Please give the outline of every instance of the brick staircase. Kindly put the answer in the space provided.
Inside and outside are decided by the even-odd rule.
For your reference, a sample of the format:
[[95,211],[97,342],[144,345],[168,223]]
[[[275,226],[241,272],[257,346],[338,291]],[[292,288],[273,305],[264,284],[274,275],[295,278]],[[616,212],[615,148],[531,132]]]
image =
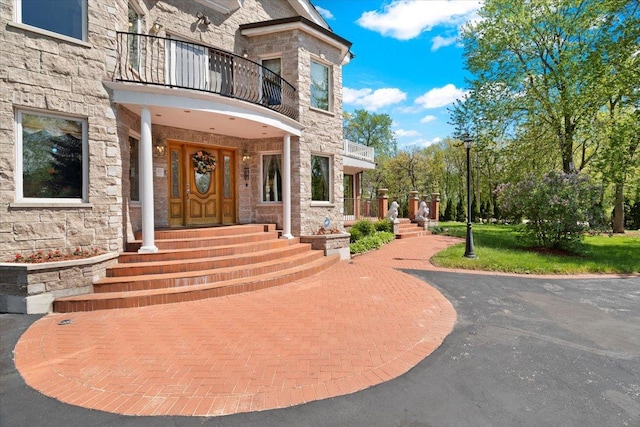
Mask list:
[[398,218],[399,222],[398,233],[395,235],[397,239],[402,239],[414,237],[422,236],[430,234],[430,232],[424,229],[416,223],[412,223],[408,218]]
[[242,225],[224,227],[155,231],[155,243],[160,251],[152,254],[137,254],[141,241],[135,241],[127,244],[127,251],[120,255],[117,264],[107,269],[107,277],[94,282],[94,293],[56,299],[54,305],[54,312],[71,312],[136,307],[203,299],[251,291],[284,284],[318,273],[339,261],[339,255],[325,256],[322,251],[312,250],[310,244],[300,243],[299,239],[280,239],[274,225]]

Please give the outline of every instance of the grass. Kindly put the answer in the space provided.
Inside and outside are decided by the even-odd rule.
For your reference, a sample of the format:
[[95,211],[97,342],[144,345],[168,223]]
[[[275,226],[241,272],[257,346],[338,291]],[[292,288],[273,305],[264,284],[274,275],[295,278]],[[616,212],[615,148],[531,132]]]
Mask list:
[[[477,259],[463,258],[465,243],[458,244],[436,254],[432,259],[433,264],[443,267],[496,271],[526,274],[561,274],[612,273],[619,274],[640,272],[640,233],[637,231],[611,237],[604,235],[586,237],[578,253],[570,254],[539,253],[528,248],[513,226],[473,224],[474,249]],[[466,233],[466,223],[440,222],[438,233],[465,238]]]

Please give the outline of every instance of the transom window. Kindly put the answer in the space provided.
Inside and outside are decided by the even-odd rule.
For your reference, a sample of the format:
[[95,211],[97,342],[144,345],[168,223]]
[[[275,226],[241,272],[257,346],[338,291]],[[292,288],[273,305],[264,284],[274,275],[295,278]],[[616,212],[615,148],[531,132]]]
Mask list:
[[87,120],[61,116],[27,111],[18,111],[16,117],[18,161],[17,168],[17,199],[35,199],[45,201],[82,201],[87,199],[87,179],[88,173],[87,150]]
[[326,156],[316,155],[311,155],[311,170],[312,180],[311,184],[312,188],[312,201],[329,202],[331,201],[331,177],[330,158]]
[[281,172],[282,164],[282,153],[274,153],[272,154],[262,154],[262,168],[261,166],[262,184],[261,190],[262,196],[261,200],[263,203],[276,202],[282,202],[282,176]]
[[33,0],[14,0],[16,20],[18,22],[73,38],[86,41],[87,29],[87,0],[57,0],[53,1]]
[[329,111],[330,99],[329,68],[325,65],[312,61],[311,62],[311,106],[318,109]]

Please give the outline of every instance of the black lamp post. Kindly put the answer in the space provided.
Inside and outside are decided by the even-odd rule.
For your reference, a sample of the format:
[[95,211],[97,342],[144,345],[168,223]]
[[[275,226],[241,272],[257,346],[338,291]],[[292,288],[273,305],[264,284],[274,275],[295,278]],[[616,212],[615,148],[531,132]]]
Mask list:
[[467,134],[463,140],[466,149],[467,187],[467,222],[466,243],[464,257],[469,258],[476,258],[474,250],[471,214],[471,194],[470,155],[470,151],[473,141]]

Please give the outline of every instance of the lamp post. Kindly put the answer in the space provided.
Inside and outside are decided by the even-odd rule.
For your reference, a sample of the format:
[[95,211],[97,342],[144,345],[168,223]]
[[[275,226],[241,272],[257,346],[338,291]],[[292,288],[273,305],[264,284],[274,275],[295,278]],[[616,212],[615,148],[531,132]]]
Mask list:
[[467,222],[466,243],[464,257],[469,258],[477,258],[474,252],[471,213],[471,177],[470,172],[471,168],[470,161],[470,151],[473,141],[467,134],[463,140],[466,151],[467,187]]

